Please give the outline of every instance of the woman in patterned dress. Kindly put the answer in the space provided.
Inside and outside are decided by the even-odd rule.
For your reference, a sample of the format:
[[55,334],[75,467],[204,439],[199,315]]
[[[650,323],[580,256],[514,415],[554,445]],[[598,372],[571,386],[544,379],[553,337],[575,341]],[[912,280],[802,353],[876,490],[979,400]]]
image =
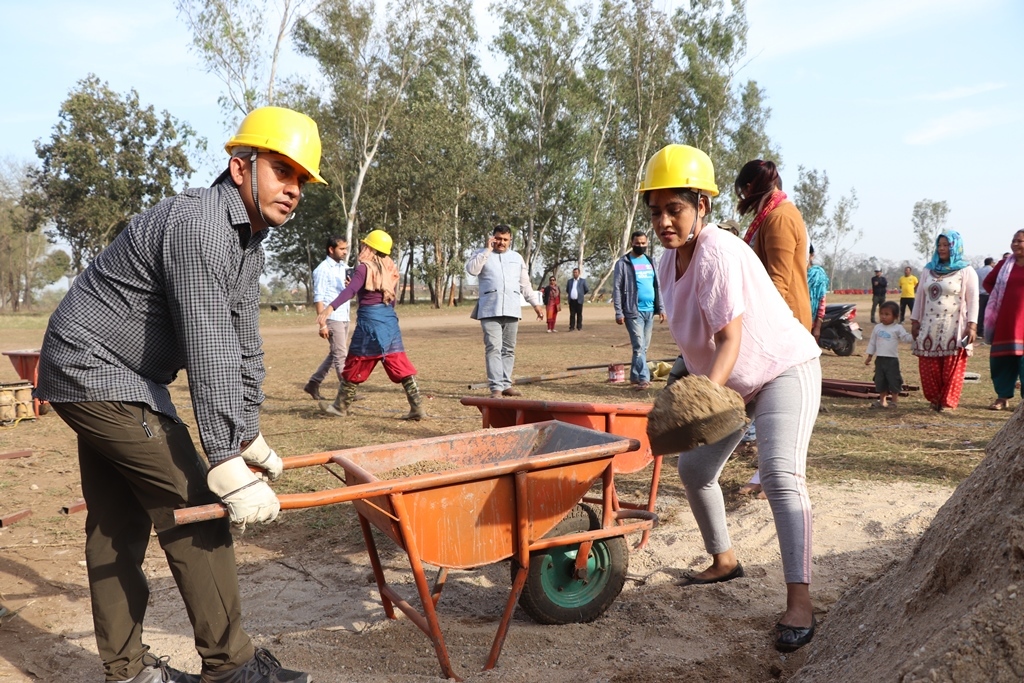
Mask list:
[[979,305],[978,276],[964,256],[962,238],[958,232],[949,230],[937,236],[935,252],[923,271],[911,317],[911,333],[914,338],[913,354],[918,356],[922,390],[925,397],[936,411],[955,409],[958,405],[962,389],[967,356],[971,354],[975,340]]

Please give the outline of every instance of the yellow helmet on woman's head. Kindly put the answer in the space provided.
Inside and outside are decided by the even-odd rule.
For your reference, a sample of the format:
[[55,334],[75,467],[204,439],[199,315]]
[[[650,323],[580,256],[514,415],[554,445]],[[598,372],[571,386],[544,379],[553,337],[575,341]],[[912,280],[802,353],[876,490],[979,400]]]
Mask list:
[[367,234],[368,235],[360,241],[376,251],[386,255],[390,255],[393,244],[393,240],[389,234],[382,230],[376,229]]
[[313,182],[326,184],[319,171],[321,156],[321,143],[317,125],[313,119],[306,115],[290,109],[278,107],[262,107],[252,111],[243,119],[236,133],[225,145],[226,150],[230,155],[236,147],[252,147],[278,153],[286,156],[303,168],[310,176]]
[[715,180],[713,163],[707,154],[694,147],[678,144],[671,144],[664,147],[653,155],[647,164],[643,181],[638,191],[643,192],[661,189],[680,189],[684,188],[698,190],[713,197],[719,194]]

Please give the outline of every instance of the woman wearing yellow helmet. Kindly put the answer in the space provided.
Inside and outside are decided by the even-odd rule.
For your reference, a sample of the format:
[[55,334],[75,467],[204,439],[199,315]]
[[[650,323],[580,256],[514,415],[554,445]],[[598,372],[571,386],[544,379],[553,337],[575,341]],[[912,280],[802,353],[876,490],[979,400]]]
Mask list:
[[[804,476],[807,448],[820,402],[820,352],[813,338],[793,315],[754,253],[737,237],[722,229],[703,229],[717,190],[712,162],[702,151],[683,145],[670,145],[653,155],[640,190],[650,211],[652,228],[666,250],[659,264],[659,282],[671,332],[689,372],[735,390],[746,401],[748,414],[756,418],[763,444],[760,456],[763,486],[771,505],[782,554],[787,593],[786,610],[776,626],[775,645],[780,651],[793,651],[812,640],[815,624],[809,590],[811,559],[811,509]],[[724,464],[743,436],[742,428],[721,441],[679,454],[678,470],[712,563],[706,570],[686,576],[679,585],[713,584],[745,576],[729,539],[723,496],[718,480]]]
[[416,369],[406,355],[396,313],[394,309],[397,287],[400,277],[397,267],[391,258],[392,238],[383,230],[372,230],[362,241],[358,263],[346,288],[318,315],[318,325],[323,326],[335,308],[358,295],[357,323],[348,351],[337,396],[332,405],[321,402],[322,411],[339,416],[347,415],[351,404],[355,399],[356,386],[367,379],[378,362],[382,362],[388,376],[393,382],[403,384],[411,410],[403,419],[420,420],[425,417],[421,397],[415,377]]

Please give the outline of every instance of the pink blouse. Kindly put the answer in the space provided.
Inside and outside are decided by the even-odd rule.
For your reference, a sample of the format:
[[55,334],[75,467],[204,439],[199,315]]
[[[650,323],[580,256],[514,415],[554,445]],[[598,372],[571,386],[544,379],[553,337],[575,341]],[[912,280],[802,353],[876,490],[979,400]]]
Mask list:
[[691,262],[686,272],[677,279],[675,269],[675,249],[666,250],[659,264],[659,283],[671,333],[691,374],[707,375],[712,367],[716,349],[714,335],[742,314],[742,333],[739,356],[726,384],[749,402],[769,382],[787,370],[820,356],[820,350],[812,335],[795,317],[752,249],[739,238],[723,230],[708,227],[700,232]]

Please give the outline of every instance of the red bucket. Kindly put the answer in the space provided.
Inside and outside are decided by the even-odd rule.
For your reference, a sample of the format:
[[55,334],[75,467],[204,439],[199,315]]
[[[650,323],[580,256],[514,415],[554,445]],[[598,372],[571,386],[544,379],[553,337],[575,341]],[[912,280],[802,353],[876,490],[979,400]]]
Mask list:
[[625,381],[625,373],[623,364],[610,364],[608,367],[608,382],[613,383],[620,383]]

